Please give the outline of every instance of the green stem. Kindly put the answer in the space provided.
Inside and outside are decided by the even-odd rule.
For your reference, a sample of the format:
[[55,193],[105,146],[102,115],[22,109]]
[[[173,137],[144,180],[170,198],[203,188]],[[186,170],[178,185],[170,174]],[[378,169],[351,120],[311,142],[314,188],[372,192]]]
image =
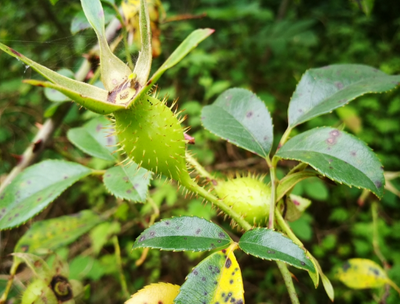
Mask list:
[[278,146],[278,149],[283,146],[286,142],[292,130],[293,129],[288,126],[281,139]]
[[290,227],[284,219],[278,209],[276,209],[275,212],[276,219],[279,226],[288,237],[296,244],[302,248],[304,248],[304,246],[302,243],[293,232]]
[[184,186],[191,191],[201,196],[212,203],[229,216],[240,226],[246,231],[251,229],[252,227],[246,220],[224,203],[212,194],[200,186],[192,180],[190,178],[190,181],[184,183],[184,181],[181,181]]
[[194,168],[202,177],[207,178],[211,180],[213,179],[213,177],[205,168],[201,166],[198,162],[191,154],[187,152],[185,156],[186,156],[186,159]]
[[129,298],[130,296],[130,294],[127,288],[127,285],[125,277],[123,273],[120,248],[117,236],[113,236],[112,240],[114,245],[115,254],[119,271],[120,281],[122,288],[123,293],[125,298]]
[[276,188],[277,182],[276,175],[275,166],[272,165],[272,167],[270,167],[271,187],[271,194],[270,209],[269,216],[268,229],[274,229],[274,215],[275,211],[276,193]]
[[378,204],[374,201],[371,206],[371,210],[373,219],[373,242],[372,240],[374,251],[375,253],[380,260],[384,266],[385,270],[388,270],[388,266],[387,262],[385,258],[381,252],[379,245],[379,237],[378,218]]
[[13,283],[14,279],[17,269],[20,264],[20,260],[19,260],[14,257],[13,263],[11,268],[10,271],[10,275],[5,289],[0,300],[0,304],[2,304],[6,303],[7,298]]
[[293,281],[290,273],[285,263],[280,261],[276,261],[277,264],[284,280],[286,286],[288,290],[290,299],[291,299],[292,304],[300,304],[296,291],[294,287]]
[[106,171],[107,170],[92,170],[91,175],[104,175]]

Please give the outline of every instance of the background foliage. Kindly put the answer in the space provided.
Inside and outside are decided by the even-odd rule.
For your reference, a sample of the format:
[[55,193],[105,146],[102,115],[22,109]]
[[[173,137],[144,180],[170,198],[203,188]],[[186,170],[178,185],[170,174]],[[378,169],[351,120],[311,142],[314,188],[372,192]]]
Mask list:
[[[373,66],[391,74],[400,74],[400,1],[376,2],[371,14],[366,16],[353,2],[344,0],[322,1],[303,0],[291,1],[266,0],[262,1],[192,0],[188,1],[162,1],[165,14],[160,23],[162,52],[153,66],[157,68],[191,31],[200,27],[212,27],[217,31],[177,66],[166,74],[159,84],[161,95],[168,94],[171,100],[179,97],[179,106],[189,116],[185,123],[192,128],[189,134],[197,140],[192,148],[201,162],[213,169],[229,173],[247,169],[255,173],[264,173],[268,170],[262,160],[218,139],[200,126],[201,107],[214,101],[221,92],[230,87],[248,88],[257,94],[267,105],[274,120],[275,134],[282,134],[286,127],[288,103],[296,84],[306,69],[334,63],[358,63]],[[151,250],[143,266],[135,264],[141,254],[140,250],[131,251],[133,241],[149,223],[154,212],[149,205],[133,205],[109,196],[104,187],[92,175],[69,189],[38,217],[17,229],[1,232],[1,274],[7,274],[11,261],[6,256],[12,251],[16,243],[33,222],[74,213],[90,208],[100,213],[113,208],[115,223],[109,227],[100,226],[71,246],[57,251],[70,261],[70,278],[82,279],[91,286],[90,302],[114,303],[125,299],[119,283],[113,243],[107,240],[114,234],[118,235],[122,253],[123,269],[128,281],[128,290],[132,293],[146,284],[158,281],[182,284],[187,273],[204,255],[197,253],[174,253]],[[363,206],[357,203],[362,190],[324,183],[317,178],[302,181],[293,193],[310,198],[313,202],[307,212],[291,225],[316,257],[334,285],[337,303],[375,303],[385,290],[353,291],[334,279],[335,267],[351,257],[373,258],[371,196]],[[85,31],[73,36],[70,31],[72,17],[82,9],[78,1],[60,1],[54,6],[47,0],[35,2],[3,0],[0,6],[0,41],[18,50],[23,50],[25,55],[53,69],[66,67],[76,71],[82,56],[96,41],[93,31]],[[39,77],[17,61],[2,53],[0,57],[0,175],[9,172],[36,132],[37,128],[52,107],[41,89],[20,83],[23,79]],[[350,105],[301,125],[297,131],[304,131],[319,125],[341,126],[369,144],[378,155],[386,171],[400,171],[400,161],[397,148],[400,144],[400,95],[399,90],[380,95],[363,96]],[[260,260],[238,253],[238,261],[242,267],[247,303],[289,303],[278,269],[270,262]],[[388,275],[400,285],[400,217],[399,198],[387,191],[379,205],[379,245],[391,268]],[[235,239],[235,232],[207,205],[176,192],[176,186],[155,179],[150,195],[164,218],[176,215],[197,215],[218,222]],[[71,128],[81,126],[94,115],[73,105],[62,126],[42,158],[67,158],[97,169],[106,168],[108,161],[88,157],[70,144],[65,133]],[[299,281],[295,283],[303,303],[324,303],[329,301],[322,288],[314,289],[306,273],[290,268]],[[386,303],[398,303],[399,297],[392,289]],[[200,16],[204,13],[208,15],[198,19],[186,19],[187,15]],[[288,161],[284,163],[288,169],[294,165]]]

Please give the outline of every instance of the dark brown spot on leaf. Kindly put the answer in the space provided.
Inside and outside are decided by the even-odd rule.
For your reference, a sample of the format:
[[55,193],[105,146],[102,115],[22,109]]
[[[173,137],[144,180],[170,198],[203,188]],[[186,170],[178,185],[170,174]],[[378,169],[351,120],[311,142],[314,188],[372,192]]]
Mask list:
[[232,262],[230,258],[228,258],[225,263],[225,267],[228,268],[232,265]]

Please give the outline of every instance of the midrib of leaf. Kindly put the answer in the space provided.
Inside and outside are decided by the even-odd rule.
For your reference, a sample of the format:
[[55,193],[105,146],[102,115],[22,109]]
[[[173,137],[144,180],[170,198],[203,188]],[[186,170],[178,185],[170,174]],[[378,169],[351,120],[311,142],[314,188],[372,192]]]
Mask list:
[[266,152],[260,144],[258,140],[253,136],[252,132],[251,132],[236,118],[231,114],[228,112],[223,108],[217,105],[215,106],[220,107],[223,111],[227,113],[243,127],[243,129],[245,129],[251,136],[254,140],[254,142],[256,142],[264,153],[264,154],[268,155],[268,153],[266,153]]

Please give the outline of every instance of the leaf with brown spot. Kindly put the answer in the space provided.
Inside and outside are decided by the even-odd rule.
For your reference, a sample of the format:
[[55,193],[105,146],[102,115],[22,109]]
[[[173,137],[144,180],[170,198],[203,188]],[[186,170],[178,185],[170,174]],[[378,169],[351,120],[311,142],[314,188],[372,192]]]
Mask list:
[[139,202],[144,203],[146,200],[151,179],[152,179],[152,173],[144,168],[138,168],[137,163],[133,163],[125,166],[118,166],[108,169],[104,175],[103,181],[108,191],[112,193],[114,196],[135,202]]
[[285,159],[292,159],[306,163],[325,176],[334,181],[348,185],[369,190],[374,193],[377,197],[382,198],[385,181],[383,174],[382,165],[378,158],[366,144],[354,136],[342,131],[328,127],[321,128],[316,128],[300,134],[290,139],[287,143],[282,146],[276,154],[277,157]]
[[356,289],[377,288],[384,286],[386,284],[391,285],[400,295],[400,290],[398,286],[392,281],[388,277],[386,273],[378,264],[371,260],[359,258],[354,258],[346,261],[337,271],[337,276],[344,284],[350,288]]
[[227,248],[232,241],[227,233],[214,223],[198,217],[183,216],[163,220],[154,224],[143,232],[136,240],[133,249],[138,248],[157,248],[163,250],[186,251],[202,251]]
[[237,244],[233,243],[228,249],[217,252],[200,262],[187,277],[185,282],[182,286],[178,295],[175,300],[176,304],[198,303],[211,304],[219,303],[244,304],[244,293],[242,277],[240,268],[233,252],[237,248]]
[[59,196],[63,191],[82,178],[90,174],[92,170],[79,164],[60,160],[45,160],[26,169],[17,176],[4,190],[0,197],[0,230],[6,229],[18,226],[22,224],[40,212]]
[[145,286],[143,289],[132,295],[130,299],[125,302],[125,304],[173,304],[176,296],[178,295],[180,286],[166,283],[156,283]]

